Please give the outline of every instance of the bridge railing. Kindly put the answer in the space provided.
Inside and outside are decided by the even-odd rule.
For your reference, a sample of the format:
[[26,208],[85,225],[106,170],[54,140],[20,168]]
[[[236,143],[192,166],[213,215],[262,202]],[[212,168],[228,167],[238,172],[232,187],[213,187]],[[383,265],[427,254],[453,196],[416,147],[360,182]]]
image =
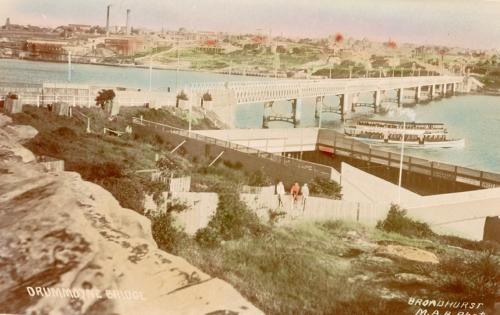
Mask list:
[[[412,156],[403,155],[403,169],[406,171],[417,173],[433,177],[462,183],[483,188],[489,188],[500,187],[500,174],[478,170],[446,163],[428,160]],[[367,162],[381,165],[389,167],[399,168],[400,162],[400,154],[393,152],[376,149],[372,149],[369,145],[356,140],[347,138],[342,134],[332,130],[320,129],[318,133],[318,146],[320,150],[329,151],[336,155],[348,157]]]
[[201,141],[209,144],[213,144],[222,147],[249,154],[255,155],[260,158],[262,158],[284,165],[296,168],[308,170],[312,172],[314,177],[331,178],[333,169],[328,166],[284,156],[274,153],[267,152],[228,141],[202,135],[190,131],[165,124],[160,123],[143,119],[137,117],[133,117],[131,122],[138,125],[147,126],[154,129]]
[[310,86],[331,86],[342,87],[346,85],[356,86],[354,84],[379,83],[386,83],[392,85],[396,83],[410,83],[418,85],[447,83],[458,82],[464,79],[462,76],[415,76],[411,77],[393,77],[371,78],[321,79],[313,79],[309,80],[299,79],[262,80],[242,81],[214,82],[206,83],[192,83],[187,89],[195,91],[202,91],[206,90],[227,88],[232,89],[240,87],[258,87],[281,86],[297,85]]

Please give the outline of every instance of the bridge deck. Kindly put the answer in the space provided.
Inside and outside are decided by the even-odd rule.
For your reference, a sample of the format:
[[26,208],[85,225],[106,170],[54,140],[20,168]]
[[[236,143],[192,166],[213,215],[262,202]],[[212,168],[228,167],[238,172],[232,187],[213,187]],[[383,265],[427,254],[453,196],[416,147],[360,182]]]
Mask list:
[[338,95],[346,93],[352,93],[371,92],[381,90],[389,90],[403,88],[414,88],[418,86],[458,83],[462,83],[464,78],[460,76],[422,76],[418,77],[400,77],[378,78],[336,79],[310,80],[289,80],[241,81],[193,84],[187,88],[189,94],[193,93],[199,95],[207,92],[213,95],[232,95],[237,104],[263,102],[286,100],[307,97],[313,97],[333,95]]

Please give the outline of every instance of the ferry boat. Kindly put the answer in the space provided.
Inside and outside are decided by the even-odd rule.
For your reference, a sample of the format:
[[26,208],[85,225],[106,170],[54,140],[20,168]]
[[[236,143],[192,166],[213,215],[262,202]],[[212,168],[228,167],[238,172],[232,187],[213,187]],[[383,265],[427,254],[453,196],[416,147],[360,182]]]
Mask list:
[[449,139],[447,136],[447,131],[443,123],[425,123],[394,121],[376,120],[359,120],[357,121],[347,121],[344,127],[344,134],[349,138],[356,139],[369,144],[380,145],[401,145],[403,141],[403,133],[404,135],[404,145],[409,147],[420,148],[459,148],[465,146],[465,139]]

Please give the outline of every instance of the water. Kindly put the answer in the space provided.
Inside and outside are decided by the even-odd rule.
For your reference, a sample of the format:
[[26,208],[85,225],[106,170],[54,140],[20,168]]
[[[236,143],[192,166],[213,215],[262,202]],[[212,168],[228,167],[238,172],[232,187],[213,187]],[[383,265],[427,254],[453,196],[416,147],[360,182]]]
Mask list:
[[[389,111],[382,115],[374,115],[370,109],[358,109],[355,115],[366,115],[373,118],[427,122],[442,122],[447,124],[450,137],[465,138],[466,146],[462,149],[406,149],[408,154],[425,158],[488,171],[500,172],[500,96],[466,95],[436,100],[424,105],[400,108],[385,104]],[[149,69],[129,68],[73,64],[72,82],[77,83],[145,88],[149,87]],[[54,82],[67,82],[67,65],[63,64],[12,60],[0,60],[0,82],[22,82],[31,83]],[[223,75],[208,73],[179,71],[165,70],[153,70],[152,88],[175,87],[176,81],[179,87],[192,82],[240,80],[258,80],[262,78]],[[240,128],[260,128],[262,123],[263,104],[243,104],[236,107],[236,126]],[[315,99],[304,99],[300,127],[315,127],[318,123],[314,117],[314,106]],[[322,126],[341,130],[342,126],[338,114],[324,113]],[[290,102],[283,101],[274,104],[273,109],[276,113],[286,113],[290,111]],[[338,97],[325,97],[325,104],[338,105]],[[282,122],[272,122],[271,128],[281,127],[290,128],[290,124]],[[372,100],[372,95],[363,94],[359,97],[361,102]],[[395,91],[390,91],[387,97],[395,97]]]
[[[84,64],[72,64],[72,68],[71,83],[95,85],[99,85],[116,86],[138,88],[149,88],[149,69],[142,68],[124,67],[105,66]],[[40,83],[47,82],[68,82],[68,65],[64,63],[56,63],[16,60],[0,59],[0,82]],[[181,87],[192,82],[240,80],[255,80],[260,78],[217,74],[200,72],[180,71],[170,70],[152,69],[152,89],[161,89]]]
[[[405,149],[406,154],[467,167],[489,171],[500,172],[500,96],[472,95],[462,95],[437,100],[424,105],[407,106],[399,108],[394,105],[384,104],[387,110],[385,114],[373,114],[371,109],[357,109],[357,113],[347,117],[365,116],[370,118],[388,120],[401,120],[423,122],[441,122],[446,124],[450,138],[464,138],[466,143],[465,148],[436,149]],[[256,104],[247,104],[238,106],[237,115],[237,126],[247,128],[259,128],[262,123],[263,106]],[[314,99],[306,99],[304,103],[301,123],[301,127],[309,127],[318,126],[318,121],[314,119]],[[323,113],[322,127],[331,128],[342,131],[342,125],[339,115],[331,113]],[[290,111],[291,105],[286,102],[281,102],[275,105],[275,111],[279,113],[286,113]],[[282,122],[271,122],[270,127],[291,128],[291,124]],[[329,97],[324,101],[328,104],[338,104],[338,97]],[[370,95],[361,95],[361,101],[369,101]],[[399,153],[400,148],[389,148],[383,148]]]

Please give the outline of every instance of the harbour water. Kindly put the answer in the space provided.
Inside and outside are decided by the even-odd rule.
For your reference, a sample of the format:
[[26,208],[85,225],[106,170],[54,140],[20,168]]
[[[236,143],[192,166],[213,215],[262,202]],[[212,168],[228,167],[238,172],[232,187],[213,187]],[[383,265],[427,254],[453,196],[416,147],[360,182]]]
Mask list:
[[[398,108],[393,104],[384,104],[387,110],[384,114],[373,115],[368,109],[358,111],[353,115],[366,115],[373,118],[425,122],[442,122],[447,124],[450,137],[465,138],[466,146],[461,149],[406,149],[407,154],[487,171],[500,172],[500,96],[472,95],[460,95],[433,101],[428,103]],[[73,64],[72,81],[74,83],[145,88],[149,87],[149,69]],[[67,82],[67,65],[63,64],[12,60],[0,60],[0,83],[16,82],[29,83],[56,82]],[[263,78],[222,75],[209,73],[165,70],[154,69],[152,75],[152,88],[161,89],[180,87],[193,82],[243,80],[258,80]],[[245,104],[236,107],[236,126],[240,128],[260,128],[262,123],[263,104]],[[314,118],[314,99],[305,99],[302,106],[301,127],[313,127],[318,125],[318,121]],[[332,113],[323,113],[322,126],[341,130],[340,116]],[[290,109],[290,102],[277,102],[272,109],[278,113],[287,113]],[[337,97],[325,97],[325,104],[335,105],[339,103]],[[292,127],[289,123],[273,122],[270,127]],[[369,101],[371,95],[361,95],[360,101]]]

